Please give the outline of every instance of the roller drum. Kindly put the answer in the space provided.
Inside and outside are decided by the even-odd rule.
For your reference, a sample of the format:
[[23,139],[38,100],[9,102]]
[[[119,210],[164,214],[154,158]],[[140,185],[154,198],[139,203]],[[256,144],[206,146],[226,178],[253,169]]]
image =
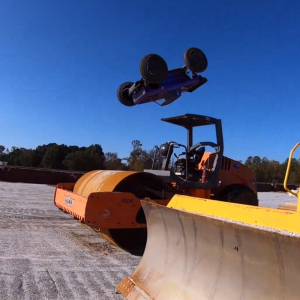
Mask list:
[[[134,194],[137,198],[142,199],[146,197],[153,199],[158,199],[157,195],[148,190],[148,188],[159,192],[163,189],[167,189],[165,183],[158,177],[150,173],[127,171],[111,171],[95,170],[97,171],[92,171],[85,174],[77,181],[74,187],[73,192],[86,198],[92,193],[97,192],[129,192]],[[111,243],[135,255],[142,255],[147,241],[147,228],[117,229],[100,229],[100,235]]]

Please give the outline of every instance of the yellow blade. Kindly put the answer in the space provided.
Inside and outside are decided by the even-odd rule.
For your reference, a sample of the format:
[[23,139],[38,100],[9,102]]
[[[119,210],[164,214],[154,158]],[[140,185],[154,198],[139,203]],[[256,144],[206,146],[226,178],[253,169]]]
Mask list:
[[[298,300],[300,296],[300,286],[299,282],[300,274],[300,222],[299,213],[265,208],[252,208],[247,206],[227,203],[222,203],[225,217],[222,218],[222,210],[218,210],[218,217],[205,215],[205,210],[209,213],[211,208],[218,203],[199,199],[197,213],[192,213],[182,210],[185,202],[181,202],[180,209],[165,207],[141,200],[146,215],[148,235],[146,249],[139,265],[132,275],[123,279],[116,288],[126,299],[185,300],[193,299],[200,300],[251,300],[256,299],[271,300]],[[274,225],[280,218],[290,221],[287,228],[299,233],[291,233],[284,231],[284,222]],[[267,223],[270,227],[254,226],[256,221],[258,225]],[[243,225],[239,220],[243,218],[243,213],[247,220]],[[230,216],[237,221],[229,221],[225,216]],[[185,203],[191,203],[186,196]],[[176,205],[171,201],[168,206]],[[277,229],[272,228],[273,224]]]

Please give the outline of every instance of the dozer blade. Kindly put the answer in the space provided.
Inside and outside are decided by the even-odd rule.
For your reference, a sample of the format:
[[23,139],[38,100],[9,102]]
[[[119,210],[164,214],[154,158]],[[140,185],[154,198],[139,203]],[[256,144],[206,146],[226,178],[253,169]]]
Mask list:
[[251,300],[255,299],[272,300],[287,300],[300,299],[300,214],[295,212],[236,204],[175,195],[166,207],[141,200],[146,217],[148,234],[146,249],[138,266],[131,276],[125,278],[117,285],[117,291],[127,299],[136,300],[141,299],[164,300],[168,299],[223,300]]

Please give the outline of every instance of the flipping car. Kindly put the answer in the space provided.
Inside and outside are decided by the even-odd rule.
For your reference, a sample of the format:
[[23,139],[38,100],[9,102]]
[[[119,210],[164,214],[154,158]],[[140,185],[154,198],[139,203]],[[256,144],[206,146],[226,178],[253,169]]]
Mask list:
[[[154,102],[161,106],[169,105],[180,97],[183,92],[192,92],[208,81],[207,79],[197,74],[205,71],[207,67],[208,63],[206,56],[200,49],[192,47],[186,50],[184,54],[184,61],[185,65],[181,68],[169,70],[167,64],[163,58],[156,54],[149,54],[141,59],[139,67],[140,73],[142,77],[139,81],[133,82],[126,82],[120,85],[117,92],[117,97],[122,104],[126,106],[133,106],[138,104],[142,104],[150,102]],[[191,72],[191,76],[187,75]]]

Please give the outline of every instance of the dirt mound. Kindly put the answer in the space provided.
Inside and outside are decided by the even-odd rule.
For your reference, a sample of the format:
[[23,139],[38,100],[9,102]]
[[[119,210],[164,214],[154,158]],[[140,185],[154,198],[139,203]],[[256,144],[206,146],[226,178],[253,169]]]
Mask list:
[[85,172],[74,171],[60,170],[45,169],[37,168],[32,168],[9,166],[0,167],[0,181],[15,182],[29,183],[44,184],[56,185],[58,183],[76,182]]

